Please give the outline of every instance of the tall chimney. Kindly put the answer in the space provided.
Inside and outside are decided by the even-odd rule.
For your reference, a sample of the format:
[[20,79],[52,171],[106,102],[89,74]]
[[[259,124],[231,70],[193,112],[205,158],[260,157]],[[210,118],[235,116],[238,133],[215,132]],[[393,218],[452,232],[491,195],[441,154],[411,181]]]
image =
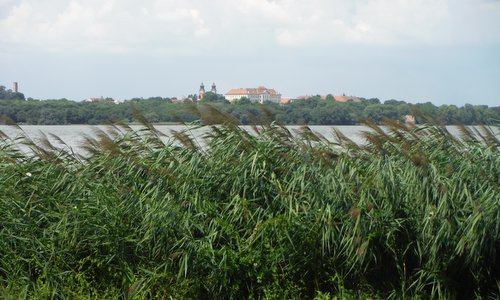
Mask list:
[[18,92],[18,83],[17,82],[13,82],[13,92],[16,93]]

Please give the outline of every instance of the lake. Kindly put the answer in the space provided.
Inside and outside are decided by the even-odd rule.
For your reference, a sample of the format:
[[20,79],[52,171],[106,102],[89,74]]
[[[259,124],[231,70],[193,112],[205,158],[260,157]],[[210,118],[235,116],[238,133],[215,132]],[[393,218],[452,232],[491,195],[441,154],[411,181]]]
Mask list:
[[[83,135],[95,136],[96,129],[100,129],[105,131],[110,127],[103,125],[96,126],[90,125],[20,125],[22,131],[17,128],[12,126],[0,125],[0,130],[8,136],[13,139],[21,135],[23,130],[24,133],[35,141],[39,140],[44,134],[48,136],[51,143],[57,146],[62,146],[53,138],[48,135],[52,134],[63,140],[69,146],[78,153],[83,140]],[[363,144],[365,141],[361,134],[370,129],[365,126],[316,126],[312,125],[308,126],[313,132],[321,134],[330,141],[335,141],[333,130],[335,128],[358,144]],[[189,128],[184,125],[156,125],[155,127],[161,132],[166,135],[165,142],[172,136],[172,131],[182,131]],[[199,128],[191,131],[192,136],[199,138],[206,132],[206,128]],[[448,130],[455,135],[459,135],[458,127],[454,126],[447,126]],[[300,130],[301,126],[286,126],[291,132],[296,133]],[[130,126],[135,130],[140,129],[141,125],[134,125]],[[498,127],[493,130],[498,136],[499,132]],[[250,126],[242,126],[248,130],[252,130]]]

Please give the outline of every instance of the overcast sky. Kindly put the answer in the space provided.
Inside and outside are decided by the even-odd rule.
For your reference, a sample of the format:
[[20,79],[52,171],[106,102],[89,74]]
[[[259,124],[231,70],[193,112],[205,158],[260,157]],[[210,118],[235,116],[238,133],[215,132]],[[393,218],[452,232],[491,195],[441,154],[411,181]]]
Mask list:
[[189,0],[0,0],[0,84],[10,88],[16,80],[22,93],[35,99],[66,98],[79,101],[89,97],[112,97],[118,100],[149,96],[180,97],[197,92],[201,82],[208,86],[215,82],[221,94],[232,88],[265,86],[276,89],[285,97],[319,94],[345,94],[384,100],[396,99],[414,103],[430,101],[436,104],[473,104],[500,105],[500,0],[494,0]]

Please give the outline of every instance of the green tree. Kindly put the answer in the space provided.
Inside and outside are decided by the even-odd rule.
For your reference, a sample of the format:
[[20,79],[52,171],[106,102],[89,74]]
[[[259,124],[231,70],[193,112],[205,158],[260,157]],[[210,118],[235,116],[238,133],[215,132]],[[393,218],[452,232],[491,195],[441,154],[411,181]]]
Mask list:
[[204,102],[227,102],[227,101],[224,97],[224,96],[220,94],[216,94],[212,92],[206,92],[203,99]]
[[250,99],[246,97],[244,97],[240,98],[241,99],[235,101],[234,103],[240,105],[248,105],[252,103]]
[[7,100],[25,100],[25,97],[23,93],[15,92],[9,89],[6,89],[5,86],[0,86],[0,99]]

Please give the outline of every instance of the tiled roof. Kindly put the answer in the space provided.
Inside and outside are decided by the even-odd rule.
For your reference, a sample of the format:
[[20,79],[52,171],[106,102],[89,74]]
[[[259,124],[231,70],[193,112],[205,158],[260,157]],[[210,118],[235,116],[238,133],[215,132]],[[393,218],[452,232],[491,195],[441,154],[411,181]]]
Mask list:
[[244,88],[232,89],[225,94],[226,95],[257,95],[261,94],[268,93],[273,96],[275,96],[279,95],[274,89],[270,89],[260,86],[262,87],[254,88]]

